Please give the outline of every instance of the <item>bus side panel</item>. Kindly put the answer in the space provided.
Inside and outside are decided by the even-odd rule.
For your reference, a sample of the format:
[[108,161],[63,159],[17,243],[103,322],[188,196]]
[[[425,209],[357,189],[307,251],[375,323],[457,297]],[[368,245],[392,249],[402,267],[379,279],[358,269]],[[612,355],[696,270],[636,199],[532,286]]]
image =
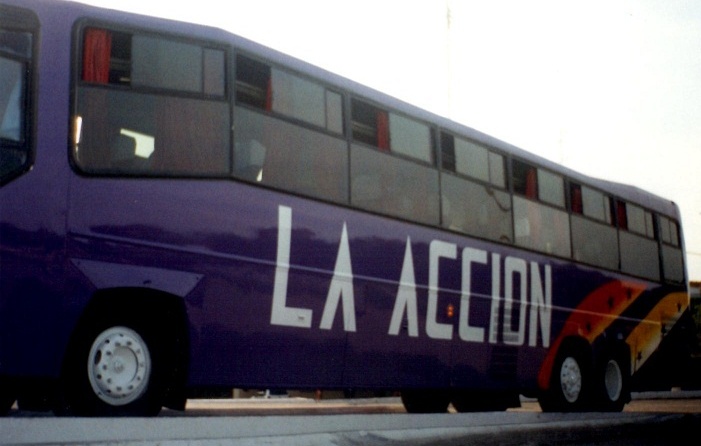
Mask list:
[[[358,327],[356,332],[349,334],[348,349],[344,385],[349,388],[365,387],[390,389],[420,387],[444,388],[450,386],[450,342],[427,336],[429,305],[430,246],[433,232],[404,223],[360,213],[349,214],[347,224],[351,237],[351,250],[353,261],[354,287]],[[451,323],[446,311],[449,305],[457,305],[456,297],[440,291],[435,321],[446,324]],[[441,286],[452,287],[452,277],[447,269],[441,272]],[[449,262],[439,261],[441,267],[446,267]]]
[[[173,286],[170,292],[183,294],[190,322],[191,346],[191,384],[196,385],[263,385],[308,386],[312,385],[341,386],[346,331],[337,324],[331,329],[320,331],[319,326],[329,287],[342,225],[326,230],[318,221],[320,213],[304,218],[303,206],[293,206],[289,271],[285,289],[280,288],[286,307],[307,308],[313,316],[302,328],[271,324],[272,300],[276,281],[282,281],[282,274],[276,266],[279,213],[275,194],[228,181],[147,180],[75,178],[72,184],[70,223],[73,242],[70,256],[74,263],[98,262],[115,265],[113,277],[101,286],[135,286],[132,280],[118,273],[126,265],[142,268],[141,274],[148,275],[150,271],[165,270],[184,283],[197,282],[193,287]],[[154,279],[143,287],[156,287]],[[90,277],[97,287],[98,278]],[[92,272],[82,267],[88,277]]]

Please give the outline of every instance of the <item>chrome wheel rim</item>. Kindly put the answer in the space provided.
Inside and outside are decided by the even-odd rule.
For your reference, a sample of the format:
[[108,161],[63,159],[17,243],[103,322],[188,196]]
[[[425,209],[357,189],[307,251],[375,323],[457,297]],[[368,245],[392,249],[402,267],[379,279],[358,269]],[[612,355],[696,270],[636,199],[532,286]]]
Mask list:
[[582,374],[578,362],[573,357],[567,357],[563,362],[560,371],[560,382],[563,396],[568,403],[575,403],[579,398],[582,387]]
[[146,344],[137,332],[127,327],[119,326],[107,329],[98,335],[91,346],[88,359],[88,375],[91,386],[96,396],[105,403],[114,406],[121,406],[131,403],[143,395],[147,388],[152,366],[150,354]]
[[607,395],[610,401],[618,401],[621,395],[623,384],[623,379],[621,370],[618,362],[612,359],[607,362],[604,377],[604,382]]

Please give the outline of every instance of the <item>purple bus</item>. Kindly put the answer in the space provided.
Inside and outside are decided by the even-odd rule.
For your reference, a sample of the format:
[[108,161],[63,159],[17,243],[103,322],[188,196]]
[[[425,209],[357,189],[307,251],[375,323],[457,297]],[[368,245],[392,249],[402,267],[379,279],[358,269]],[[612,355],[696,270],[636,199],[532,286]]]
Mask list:
[[679,210],[674,203],[633,187],[587,177],[479,132],[221,30],[52,0],[0,0],[0,412],[6,413],[16,401],[19,407],[82,415],[155,415],[164,406],[184,410],[187,398],[218,389],[249,388],[367,390],[400,392],[407,412],[502,410],[519,404],[519,395],[537,397],[546,411],[621,410],[635,389],[668,388],[677,383],[685,367],[689,299]]

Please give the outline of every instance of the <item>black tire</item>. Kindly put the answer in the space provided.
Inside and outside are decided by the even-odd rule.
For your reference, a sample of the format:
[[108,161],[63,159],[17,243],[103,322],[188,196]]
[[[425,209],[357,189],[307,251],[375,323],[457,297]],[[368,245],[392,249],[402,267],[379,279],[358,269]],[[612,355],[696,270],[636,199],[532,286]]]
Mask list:
[[6,416],[9,412],[14,404],[16,400],[16,396],[13,390],[12,384],[7,380],[0,378],[0,416]]
[[511,407],[520,407],[519,395],[513,392],[481,391],[475,391],[459,390],[454,392],[452,399],[452,404],[456,411],[462,413],[504,411]]
[[405,390],[401,392],[401,399],[406,411],[409,413],[419,414],[438,413],[446,413],[451,400],[449,391],[439,389],[413,390]]
[[147,329],[145,324],[126,318],[110,318],[91,324],[78,333],[67,357],[62,375],[60,395],[55,410],[59,415],[99,416],[155,416],[160,412],[163,401],[163,394],[160,379],[167,367],[166,361],[163,360],[162,345],[155,331]]
[[541,408],[544,412],[578,412],[585,411],[590,409],[591,386],[592,376],[590,359],[583,349],[572,346],[561,349],[556,358],[552,372],[549,388],[538,397]]
[[595,383],[597,387],[597,391],[595,394],[594,409],[609,412],[618,412],[622,411],[626,403],[630,400],[629,379],[628,367],[624,367],[625,361],[622,356],[608,355],[600,362],[595,375]]

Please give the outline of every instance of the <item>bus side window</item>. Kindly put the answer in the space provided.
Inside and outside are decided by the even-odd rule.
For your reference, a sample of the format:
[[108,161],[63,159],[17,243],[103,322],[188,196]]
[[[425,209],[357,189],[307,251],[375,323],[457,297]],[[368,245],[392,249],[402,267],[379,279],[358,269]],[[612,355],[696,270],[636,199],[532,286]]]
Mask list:
[[565,209],[565,190],[563,177],[519,160],[512,160],[513,178],[513,206],[515,241],[517,245],[563,257],[570,257],[572,250],[570,239],[570,227],[569,216]]
[[513,171],[513,187],[514,193],[525,196],[527,198],[534,200],[538,198],[537,193],[538,189],[537,180],[537,171],[535,167],[513,159],[512,167]]
[[571,220],[572,242],[572,254],[574,259],[578,261],[615,270],[619,265],[618,238],[616,229],[611,223],[611,216],[609,206],[609,197],[598,191],[576,183],[570,183],[570,207],[572,214]]
[[387,112],[362,101],[353,98],[351,103],[352,125],[352,135],[354,140],[370,145],[374,146],[383,151],[389,151],[389,120]]
[[231,156],[229,148],[230,124],[225,92],[225,50],[198,43],[153,36],[146,33],[130,33],[99,28],[88,27],[83,30],[80,77],[76,90],[77,100],[74,156],[78,165],[87,172],[99,174],[210,176],[223,176],[229,173]]
[[32,33],[6,30],[2,28],[2,10],[0,10],[0,184],[9,180],[24,170],[29,159],[30,143],[28,133],[30,126],[28,119],[30,110],[28,100],[30,75],[32,66]]
[[677,222],[665,216],[659,216],[659,232],[662,243],[661,247],[662,253],[664,279],[669,282],[680,283],[684,282],[684,275],[683,254],[681,248],[681,243],[679,237],[679,227]]
[[239,104],[243,104],[270,112],[274,112],[316,127],[325,129],[332,133],[343,134],[343,104],[341,94],[327,89],[322,84],[290,73],[238,54],[237,59],[236,99]]
[[513,241],[511,206],[511,198],[505,190],[504,159],[502,155],[495,153],[476,143],[442,132],[440,136],[443,170],[448,171],[441,176],[442,210],[442,225],[449,229],[483,238],[509,243]]
[[247,57],[239,55],[236,59],[236,98],[237,102],[268,111],[272,110],[271,70],[269,66]]
[[623,272],[654,280],[660,280],[660,260],[659,251],[653,224],[652,213],[636,205],[617,200],[617,209],[621,263],[621,268]]

